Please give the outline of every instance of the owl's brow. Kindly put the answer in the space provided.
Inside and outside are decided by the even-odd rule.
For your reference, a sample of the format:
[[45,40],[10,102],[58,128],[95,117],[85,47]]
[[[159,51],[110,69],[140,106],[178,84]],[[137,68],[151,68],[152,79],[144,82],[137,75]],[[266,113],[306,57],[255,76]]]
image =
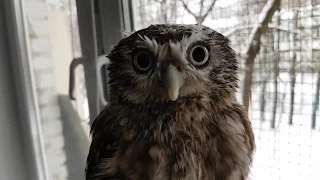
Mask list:
[[171,40],[168,41],[168,42],[161,45],[159,44],[155,38],[149,38],[149,37],[145,35],[143,36],[139,34],[138,35],[143,41],[145,46],[147,46],[152,52],[156,57],[160,56],[160,58],[164,58],[168,52],[169,49],[180,50],[182,51],[182,54],[186,53],[187,50],[190,45],[197,41],[201,41],[202,37],[202,36],[201,32],[195,32],[190,35],[183,35],[182,39],[179,41],[174,42]]
[[150,39],[147,35],[146,37],[146,35],[142,36],[139,34],[138,35],[143,41],[144,43],[145,41],[145,45],[155,54],[153,55],[157,55],[159,51],[160,46],[157,41],[153,38]]

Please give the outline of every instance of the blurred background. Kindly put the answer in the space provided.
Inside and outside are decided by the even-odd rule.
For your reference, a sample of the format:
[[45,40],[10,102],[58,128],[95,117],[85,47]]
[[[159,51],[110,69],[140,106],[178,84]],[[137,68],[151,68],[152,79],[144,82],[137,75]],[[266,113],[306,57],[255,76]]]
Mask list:
[[90,141],[89,132],[91,122],[107,103],[107,79],[105,67],[108,63],[106,56],[118,41],[136,30],[158,23],[201,24],[211,27],[229,38],[241,64],[239,100],[247,107],[256,137],[257,150],[254,158],[252,172],[249,179],[254,180],[320,180],[320,114],[319,110],[320,86],[320,0],[136,0],[0,0],[0,180],[75,180],[84,179],[85,163]]

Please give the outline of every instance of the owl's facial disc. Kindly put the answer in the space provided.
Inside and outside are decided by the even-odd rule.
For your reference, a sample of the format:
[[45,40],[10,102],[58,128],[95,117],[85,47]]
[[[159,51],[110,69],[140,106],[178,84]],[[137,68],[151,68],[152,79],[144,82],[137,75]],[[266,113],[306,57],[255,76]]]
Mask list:
[[167,89],[170,100],[175,101],[176,101],[179,95],[179,91],[182,86],[183,86],[184,82],[183,74],[174,66],[170,64],[166,70],[163,74],[162,76],[164,85]]

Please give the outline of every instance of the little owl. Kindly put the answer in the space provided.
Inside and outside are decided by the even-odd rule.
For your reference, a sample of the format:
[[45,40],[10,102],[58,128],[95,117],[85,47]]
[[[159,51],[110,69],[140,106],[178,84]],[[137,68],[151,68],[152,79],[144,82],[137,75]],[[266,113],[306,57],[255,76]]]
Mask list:
[[248,177],[255,147],[254,136],[250,122],[243,106],[237,102],[235,95],[238,87],[238,63],[235,56],[235,52],[230,48],[228,39],[221,34],[205,26],[199,25],[152,25],[145,29],[140,30],[121,40],[114,48],[109,55],[110,63],[108,67],[109,73],[109,99],[107,107],[96,118],[91,129],[92,141],[87,159],[86,180],[243,180]]

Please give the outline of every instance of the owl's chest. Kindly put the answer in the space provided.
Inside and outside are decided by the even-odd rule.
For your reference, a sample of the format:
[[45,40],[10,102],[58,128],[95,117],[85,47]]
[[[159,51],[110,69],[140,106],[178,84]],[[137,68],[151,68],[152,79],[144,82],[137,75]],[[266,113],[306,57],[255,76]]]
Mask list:
[[202,108],[191,109],[176,109],[174,113],[152,114],[146,113],[137,117],[131,116],[136,122],[144,122],[135,124],[127,122],[127,126],[122,127],[124,133],[123,136],[124,140],[120,145],[117,156],[120,167],[124,172],[136,172],[130,175],[132,179],[164,180],[169,179],[182,179],[186,180],[201,179],[215,179],[216,174],[230,174],[235,167],[235,161],[243,161],[240,157],[245,157],[245,162],[249,158],[244,154],[248,151],[244,147],[243,139],[238,135],[244,133],[243,125],[229,116],[221,117],[210,114],[210,112]]
[[244,153],[240,150],[237,152],[233,145],[233,140],[219,132],[219,127],[215,126],[214,123],[206,123],[196,119],[191,124],[180,124],[176,123],[168,124],[168,126],[156,128],[154,129],[152,137],[138,138],[132,141],[129,141],[127,145],[121,147],[119,157],[120,159],[119,164],[125,172],[133,171],[135,175],[131,174],[132,179],[161,180],[175,179],[192,180],[197,180],[216,179],[216,174],[230,174],[234,168],[232,157],[239,153]]
[[181,142],[182,139],[189,141],[205,141],[206,137],[210,134],[209,131],[216,127],[215,123],[216,119],[214,118],[212,113],[208,105],[201,103],[198,104],[194,103],[188,104],[182,104],[165,107],[154,108],[137,112],[133,112],[131,116],[133,120],[131,125],[135,130],[140,132],[139,134],[144,138],[148,138],[156,143],[165,144],[169,143],[173,143],[173,141],[177,141]]
[[169,176],[191,180],[198,179],[197,176],[201,176],[201,172],[207,167],[204,163],[204,159],[208,157],[209,150],[211,145],[208,140],[212,139],[213,134],[210,130],[214,129],[214,125],[211,123],[207,123],[202,119],[203,115],[199,114],[196,116],[186,113],[177,113],[173,116],[164,117],[163,119],[153,119],[155,124],[138,132],[136,130],[134,137],[132,134],[133,130],[128,130],[125,134],[126,141],[125,145],[121,147],[123,161],[130,162],[136,166],[130,168],[141,170],[141,173],[147,172],[148,179],[161,180],[170,179]]
[[[166,179],[180,179],[189,180],[202,179],[203,173],[211,168],[205,162],[206,159],[213,155],[210,149],[215,138],[216,127],[212,121],[205,119],[206,113],[204,112],[194,114],[181,112],[176,114],[176,116],[164,126],[161,126],[153,132],[153,140],[156,145],[150,149],[149,153],[154,165],[157,169],[154,173],[154,180]],[[170,178],[168,176],[168,172],[170,172]],[[170,162],[171,166],[166,165]]]

